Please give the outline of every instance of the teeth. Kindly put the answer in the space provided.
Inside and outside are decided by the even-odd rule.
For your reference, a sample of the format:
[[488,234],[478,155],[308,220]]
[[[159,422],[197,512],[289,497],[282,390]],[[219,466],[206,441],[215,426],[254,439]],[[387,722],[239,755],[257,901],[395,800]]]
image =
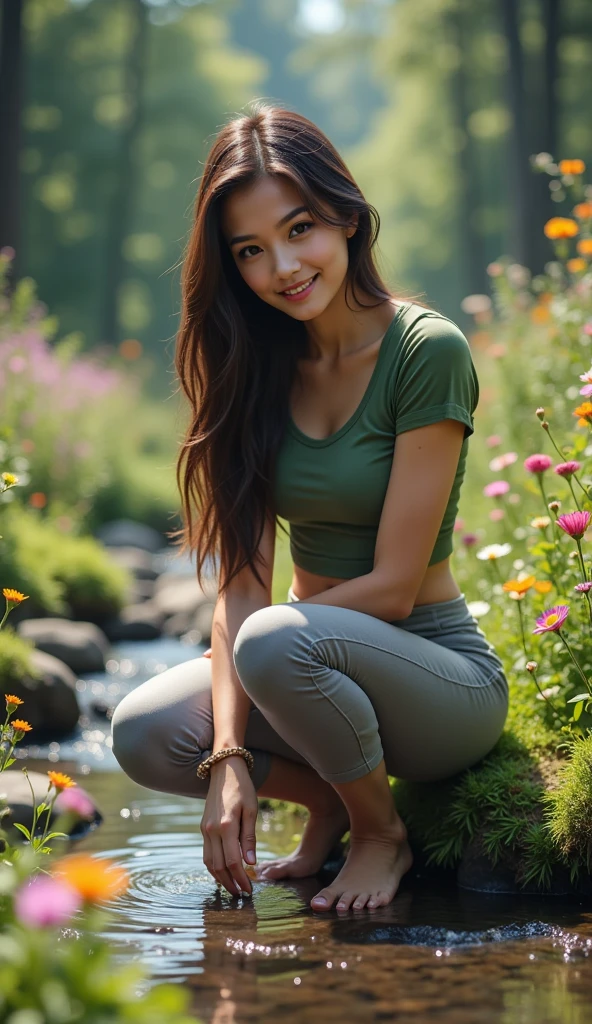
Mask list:
[[284,294],[292,295],[297,294],[302,291],[306,289],[310,284],[313,279],[312,277],[299,288],[290,290],[285,290]]

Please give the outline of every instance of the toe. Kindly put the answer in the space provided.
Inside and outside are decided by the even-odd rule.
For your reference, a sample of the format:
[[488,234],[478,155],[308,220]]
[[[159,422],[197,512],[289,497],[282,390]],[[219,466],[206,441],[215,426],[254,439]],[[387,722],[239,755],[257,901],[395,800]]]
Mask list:
[[376,894],[373,894],[371,898],[368,902],[369,907],[373,908],[387,905],[393,899],[392,894],[387,891],[380,891]]
[[357,896],[353,903],[353,909],[358,910],[364,908],[368,902],[370,898],[370,893],[362,893]]
[[345,891],[340,897],[336,907],[337,911],[344,911],[348,910],[357,896],[357,892],[349,892]]
[[337,894],[329,888],[324,888],[311,900],[311,907],[316,910],[326,910],[330,908],[334,902]]

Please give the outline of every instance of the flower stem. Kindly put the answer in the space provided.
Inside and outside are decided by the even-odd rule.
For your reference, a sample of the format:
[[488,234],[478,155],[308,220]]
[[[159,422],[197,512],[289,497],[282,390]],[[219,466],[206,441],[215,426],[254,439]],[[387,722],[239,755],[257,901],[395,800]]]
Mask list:
[[545,695],[538,682],[535,671],[534,670],[530,673],[534,680],[536,686],[539,693],[542,697],[551,707],[555,713],[559,716],[558,710],[555,706],[551,699]]
[[571,479],[567,478],[567,481],[569,486],[575,503],[578,510],[579,511],[581,511],[581,509],[575,494]]
[[574,655],[569,643],[563,635],[560,630],[557,630],[558,635],[565,645],[572,660],[583,680],[589,693],[592,697],[592,688],[581,667]]

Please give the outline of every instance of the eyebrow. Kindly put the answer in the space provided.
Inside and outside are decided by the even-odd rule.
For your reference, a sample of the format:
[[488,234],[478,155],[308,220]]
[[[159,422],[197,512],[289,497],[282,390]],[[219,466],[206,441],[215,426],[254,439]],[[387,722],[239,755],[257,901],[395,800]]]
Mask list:
[[[276,229],[281,227],[290,220],[300,213],[308,211],[308,206],[301,206],[296,208],[289,213],[282,217],[276,225]],[[235,236],[230,240],[229,245],[232,246],[237,243],[247,241],[255,238],[258,236],[250,234],[252,235],[247,235]]]

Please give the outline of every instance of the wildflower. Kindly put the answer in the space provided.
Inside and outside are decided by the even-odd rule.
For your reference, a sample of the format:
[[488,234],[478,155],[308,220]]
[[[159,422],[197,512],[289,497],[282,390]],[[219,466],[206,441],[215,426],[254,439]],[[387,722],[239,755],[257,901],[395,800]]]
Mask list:
[[58,791],[75,786],[76,784],[68,775],[55,771],[48,771],[47,774],[51,785],[53,785]]
[[578,252],[581,256],[592,255],[592,238],[586,238],[578,241],[576,247]]
[[457,532],[463,529],[464,527],[464,520],[461,518],[457,517],[454,524],[453,531],[453,532]]
[[54,926],[62,924],[69,919],[80,907],[82,902],[81,895],[71,886],[64,881],[39,875],[17,889],[14,899],[14,911],[17,918],[22,924],[32,928]]
[[483,488],[483,494],[488,497],[498,497],[506,493],[510,490],[510,485],[507,481],[497,480],[490,483]]
[[584,173],[586,166],[583,160],[578,158],[579,159],[564,159],[559,162],[559,172],[563,175],[580,175]]
[[486,269],[489,276],[496,277],[502,275],[504,271],[504,268],[502,264],[494,261],[487,265]]
[[553,512],[557,512],[561,506],[561,502],[557,500],[554,500],[548,504],[548,508]]
[[461,539],[463,544],[467,547],[471,547],[478,542],[478,536],[473,533],[465,533]]
[[492,303],[489,295],[480,294],[472,294],[463,298],[460,304],[462,311],[470,315],[475,315],[484,313],[490,311]]
[[589,592],[592,588],[592,581],[587,581],[577,584],[574,588],[574,590],[581,593],[585,593]]
[[29,597],[12,588],[3,588],[3,595],[7,601],[12,604],[17,605],[21,603]]
[[23,720],[19,719],[15,719],[10,722],[13,729],[23,733],[32,731],[32,726],[27,722]]
[[7,487],[14,486],[18,481],[18,477],[14,473],[8,472],[4,472],[0,475],[2,480],[6,485]]
[[572,460],[558,465],[554,467],[554,472],[562,477],[569,479],[574,473],[579,471],[582,465],[576,460]]
[[568,615],[570,610],[568,605],[558,605],[546,611],[536,619],[536,626],[532,634],[541,634],[552,631],[555,632],[560,630]]
[[91,798],[82,790],[77,788],[75,789],[65,789],[60,791],[54,803],[54,808],[58,813],[73,812],[82,818],[94,818],[95,808]]
[[486,438],[486,442],[487,446],[491,448],[499,446],[502,442],[502,436],[495,434]]
[[538,667],[538,663],[535,661],[529,661],[526,665],[526,669],[531,673],[535,671]]
[[494,544],[486,546],[476,553],[477,558],[481,560],[495,560],[510,553],[512,547],[508,542],[503,544]]
[[586,401],[576,408],[572,415],[581,417],[579,418],[577,424],[579,426],[588,426],[592,425],[592,402]]
[[467,607],[472,617],[477,618],[481,617],[489,612],[490,608],[490,603],[483,601],[477,600],[467,604]]
[[541,700],[545,700],[550,698],[556,695],[560,692],[560,687],[557,685],[553,685],[542,690],[536,694],[536,699]]
[[108,860],[80,853],[71,855],[60,859],[53,871],[53,876],[62,880],[75,889],[84,901],[96,902],[113,898],[121,894],[127,887],[129,879],[126,871]]
[[[592,394],[592,369],[583,374],[579,375],[580,380],[584,382],[584,387],[580,389],[580,394],[586,397]],[[592,329],[591,331],[586,333],[592,333]]]
[[542,581],[535,581],[534,588],[538,593],[543,594],[549,593],[552,588],[552,583],[548,580],[544,580]]
[[29,504],[34,508],[40,509],[45,507],[47,503],[47,499],[46,495],[42,492],[35,492],[30,495],[29,500]]
[[543,529],[549,526],[551,522],[550,517],[546,516],[537,516],[531,520],[530,525],[535,528],[539,529]]
[[11,708],[16,708],[24,703],[21,699],[16,696],[7,694],[5,697],[7,711]]
[[556,521],[557,525],[573,538],[579,540],[583,537],[590,523],[591,515],[589,511],[576,511],[559,516]]
[[530,575],[521,580],[515,579],[509,580],[502,584],[502,589],[507,592],[513,593],[524,594],[530,589],[532,588],[535,582],[535,575]]
[[537,407],[536,411],[536,415],[539,420],[544,420],[545,416],[545,412],[544,407]]
[[509,452],[498,456],[491,460],[489,464],[489,469],[493,472],[499,472],[506,468],[517,460],[518,456],[516,452]]
[[566,265],[567,270],[571,273],[574,274],[580,273],[586,270],[588,265],[585,259],[581,257],[578,257],[567,260]]
[[592,335],[592,321],[589,321],[584,325],[583,330],[586,335]]
[[534,474],[541,474],[547,470],[552,466],[552,458],[545,454],[538,453],[530,456],[524,461],[524,468]]
[[505,518],[505,513],[503,509],[499,508],[493,508],[489,513],[489,519],[495,522],[500,521]]
[[575,205],[573,212],[575,216],[579,219],[583,220],[587,219],[592,218],[592,202],[583,202]]
[[544,226],[544,234],[550,239],[564,239],[571,238],[578,234],[579,228],[577,222],[569,218],[559,217],[552,217]]

